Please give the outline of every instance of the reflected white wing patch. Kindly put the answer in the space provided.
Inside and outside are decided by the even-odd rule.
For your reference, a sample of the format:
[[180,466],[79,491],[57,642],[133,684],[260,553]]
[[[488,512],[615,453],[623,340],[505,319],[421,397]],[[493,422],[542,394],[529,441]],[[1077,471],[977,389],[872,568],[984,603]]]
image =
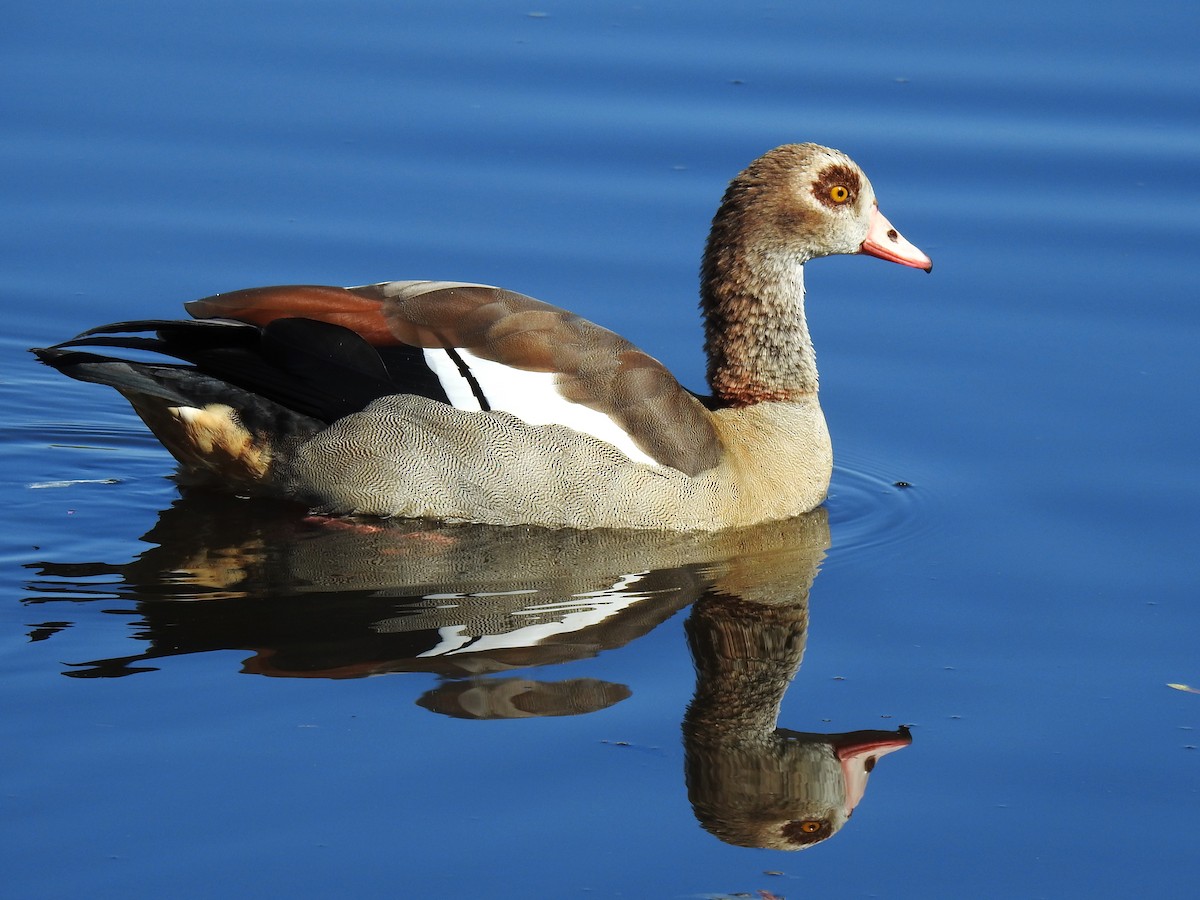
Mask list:
[[[633,588],[647,573],[633,573],[624,576],[609,588],[580,594],[567,599],[541,604],[534,604],[515,612],[514,619],[523,615],[542,619],[536,624],[517,626],[505,633],[479,634],[464,623],[438,629],[440,641],[435,647],[419,654],[421,658],[536,646],[559,635],[568,634],[598,625],[638,603],[653,598],[657,592],[639,592]],[[450,595],[437,595],[441,600]]]
[[634,462],[655,466],[660,464],[639,448],[627,432],[608,415],[567,400],[556,389],[554,373],[525,371],[479,357],[463,349],[456,349],[455,353],[469,371],[469,378],[446,350],[426,348],[424,354],[426,363],[439,379],[451,404],[459,409],[478,410],[483,409],[476,394],[476,385],[490,408],[507,412],[532,425],[558,424],[589,435],[612,445]]

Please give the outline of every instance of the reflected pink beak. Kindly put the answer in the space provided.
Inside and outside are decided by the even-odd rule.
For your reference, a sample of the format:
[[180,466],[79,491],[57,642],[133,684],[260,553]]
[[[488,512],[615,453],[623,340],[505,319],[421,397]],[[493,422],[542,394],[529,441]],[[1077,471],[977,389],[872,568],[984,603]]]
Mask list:
[[923,269],[927,272],[932,271],[932,262],[929,257],[905,239],[878,210],[877,205],[872,209],[867,236],[861,246],[861,253],[904,265]]
[[862,798],[866,788],[868,776],[878,758],[910,745],[912,740],[907,734],[903,737],[879,740],[867,740],[854,744],[849,744],[839,747],[835,752],[840,762],[846,789],[845,814],[850,816]]

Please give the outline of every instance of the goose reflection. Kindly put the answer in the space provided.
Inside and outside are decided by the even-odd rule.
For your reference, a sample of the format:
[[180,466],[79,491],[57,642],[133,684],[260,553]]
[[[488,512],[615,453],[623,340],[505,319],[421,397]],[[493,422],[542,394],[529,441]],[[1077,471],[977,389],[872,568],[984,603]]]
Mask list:
[[[553,530],[404,522],[351,522],[302,519],[291,507],[194,493],[178,499],[143,540],[152,546],[130,563],[33,564],[30,605],[101,598],[133,601],[142,652],[69,665],[72,677],[116,677],[155,670],[154,660],[182,654],[232,649],[249,650],[241,671],[272,677],[349,678],[391,672],[425,672],[440,676],[440,684],[417,700],[427,710],[457,718],[487,719],[577,715],[609,707],[631,696],[627,685],[590,678],[554,681],[529,675],[540,667],[582,659],[628,644],[692,603],[686,629],[698,680],[683,726],[687,788],[697,819],[709,832],[732,844],[797,850],[837,833],[862,799],[869,772],[878,758],[910,743],[908,730],[813,734],[777,728],[780,703],[802,660],[807,636],[809,592],[830,539],[824,509],[794,520],[715,534]],[[45,640],[70,623],[57,619],[36,624],[30,638]]]
[[696,692],[684,720],[686,782],[693,809],[702,826],[723,841],[740,846],[795,850],[821,842],[841,830],[862,798],[869,774],[880,757],[912,743],[907,727],[892,731],[868,730],[836,734],[805,733],[775,727],[782,699],[803,658],[808,624],[807,590],[797,596],[779,592],[776,584],[747,572],[737,578],[738,595],[712,590],[695,605],[687,623],[687,636],[697,671]]
[[[521,700],[510,681],[502,685],[483,678],[585,658],[629,643],[693,601],[703,589],[702,563],[713,553],[704,535],[453,526],[408,521],[359,523],[301,519],[291,508],[194,493],[176,501],[142,540],[153,545],[130,563],[37,563],[29,603],[97,599],[133,601],[137,620],[135,638],[146,644],[141,653],[74,664],[66,674],[76,677],[111,677],[154,671],[153,661],[182,654],[234,649],[253,651],[243,662],[243,672],[278,677],[352,678],[391,672],[429,672],[448,680],[442,696],[423,703],[433,710],[470,717],[585,712],[623,699],[629,689],[580,680],[576,692],[560,683]],[[32,637],[50,638],[63,623],[39,622]]]

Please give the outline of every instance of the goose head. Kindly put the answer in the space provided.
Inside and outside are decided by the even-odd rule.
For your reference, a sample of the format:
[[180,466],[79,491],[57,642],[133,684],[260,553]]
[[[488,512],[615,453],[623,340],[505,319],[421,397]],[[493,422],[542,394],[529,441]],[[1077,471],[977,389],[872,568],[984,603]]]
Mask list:
[[731,182],[715,218],[708,252],[720,256],[723,249],[737,250],[756,258],[803,263],[814,258],[838,254],[864,254],[928,271],[933,267],[930,258],[905,239],[879,210],[873,187],[861,168],[842,152],[813,143],[780,145],[754,161]]

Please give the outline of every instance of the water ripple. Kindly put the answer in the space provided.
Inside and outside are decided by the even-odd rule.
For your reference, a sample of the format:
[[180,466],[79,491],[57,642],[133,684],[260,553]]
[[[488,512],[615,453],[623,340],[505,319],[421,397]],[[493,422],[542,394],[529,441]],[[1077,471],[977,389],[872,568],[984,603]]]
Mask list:
[[854,459],[836,466],[827,503],[833,535],[833,551],[838,554],[853,553],[857,559],[866,551],[910,541],[931,528],[934,517],[930,513],[927,494],[920,485],[898,480],[882,471],[886,466],[882,461]]

